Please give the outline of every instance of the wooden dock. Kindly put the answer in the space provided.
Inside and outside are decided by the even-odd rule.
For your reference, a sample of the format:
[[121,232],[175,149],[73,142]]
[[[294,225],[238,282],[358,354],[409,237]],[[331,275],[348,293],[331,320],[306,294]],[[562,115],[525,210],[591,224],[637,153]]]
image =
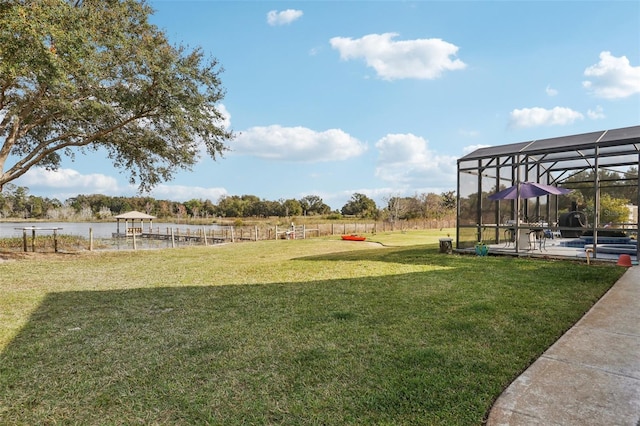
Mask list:
[[172,233],[168,234],[164,233],[147,232],[143,232],[135,236],[140,238],[158,240],[172,240],[178,242],[190,242],[220,244],[225,242],[230,241],[222,237],[210,236],[205,235],[207,234],[181,234]]
[[135,243],[135,239],[158,240],[171,241],[172,244],[179,243],[217,244],[228,242],[233,242],[233,233],[221,232],[217,232],[211,231],[207,233],[205,230],[192,230],[190,229],[182,230],[178,228],[167,228],[163,233],[159,228],[146,230],[142,228],[129,227],[125,229],[125,232],[119,232],[112,233],[112,238],[117,239],[133,239]]

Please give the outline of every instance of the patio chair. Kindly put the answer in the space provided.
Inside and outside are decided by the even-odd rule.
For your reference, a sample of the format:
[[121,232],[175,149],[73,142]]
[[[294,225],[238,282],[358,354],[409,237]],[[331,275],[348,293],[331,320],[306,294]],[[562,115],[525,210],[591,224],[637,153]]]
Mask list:
[[510,247],[511,245],[515,243],[515,239],[516,237],[514,228],[509,228],[504,230],[504,238],[503,238],[505,242],[504,248]]
[[532,229],[528,232],[529,250],[535,250],[536,246],[541,251],[546,249],[546,233],[544,229]]

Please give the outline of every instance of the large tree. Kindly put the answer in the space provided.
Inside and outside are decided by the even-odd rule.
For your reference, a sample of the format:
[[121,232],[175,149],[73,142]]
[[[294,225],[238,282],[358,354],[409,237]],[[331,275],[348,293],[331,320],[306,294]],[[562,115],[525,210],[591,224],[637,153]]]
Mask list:
[[374,200],[361,193],[355,193],[347,203],[342,207],[341,212],[344,215],[351,215],[363,218],[376,218],[379,214],[376,204]]
[[299,200],[299,202],[305,215],[312,215],[316,214],[320,215],[324,214],[328,214],[331,210],[330,206],[324,203],[322,199],[318,196],[314,195],[307,195]]
[[224,119],[219,104],[225,94],[219,78],[222,69],[215,58],[205,58],[202,50],[170,45],[164,33],[147,21],[152,10],[143,0],[1,0],[0,5],[0,169],[0,188],[36,166],[55,171],[60,165],[62,155],[74,158],[75,154],[95,150],[103,150],[116,167],[128,172],[130,182],[144,191],[163,181],[170,180],[178,169],[188,169],[197,162],[201,151],[206,151],[214,160],[228,149],[225,144],[234,135],[223,126]]

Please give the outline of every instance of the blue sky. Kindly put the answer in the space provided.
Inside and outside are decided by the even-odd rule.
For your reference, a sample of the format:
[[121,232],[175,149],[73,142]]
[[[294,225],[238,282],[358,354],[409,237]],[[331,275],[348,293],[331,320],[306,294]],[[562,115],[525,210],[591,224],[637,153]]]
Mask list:
[[[389,197],[456,190],[456,160],[476,148],[636,125],[640,124],[640,2],[634,1],[222,1],[153,0],[148,2],[156,11],[150,21],[166,31],[171,43],[203,48],[205,53],[218,59],[224,68],[221,78],[227,93],[220,107],[227,117],[227,125],[239,136],[228,145],[232,150],[217,162],[205,157],[190,171],[181,172],[174,180],[160,185],[149,195],[181,202],[195,198],[217,201],[220,196],[251,194],[270,201],[316,195],[334,209],[340,209],[356,192],[368,195],[382,208]],[[137,188],[129,186],[125,175],[98,153],[65,162],[57,173],[34,169],[13,183],[30,188],[30,194],[65,199],[80,194],[135,195]]]

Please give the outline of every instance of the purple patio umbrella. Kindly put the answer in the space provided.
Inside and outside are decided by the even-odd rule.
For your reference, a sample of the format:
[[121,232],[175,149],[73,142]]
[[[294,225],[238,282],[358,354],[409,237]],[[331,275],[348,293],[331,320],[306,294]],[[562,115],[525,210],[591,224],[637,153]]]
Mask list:
[[533,182],[523,182],[496,193],[489,196],[488,199],[493,200],[516,199],[519,195],[519,198],[524,199],[533,198],[548,195],[563,195],[568,194],[572,190]]

